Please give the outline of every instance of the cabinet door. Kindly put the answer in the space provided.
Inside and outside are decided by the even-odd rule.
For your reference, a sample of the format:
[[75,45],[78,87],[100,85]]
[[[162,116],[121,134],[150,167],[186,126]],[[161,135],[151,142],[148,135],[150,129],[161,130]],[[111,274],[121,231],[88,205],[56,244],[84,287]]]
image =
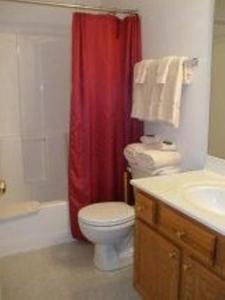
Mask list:
[[172,244],[151,229],[144,223],[138,220],[137,219],[135,230],[135,254],[134,277],[134,282],[135,286],[145,300],[174,300],[178,299],[179,277],[180,251]]
[[221,279],[213,273],[194,260],[189,257],[185,257],[183,262],[182,269],[182,274],[181,297],[182,300],[202,300],[200,299],[209,300],[225,300],[225,281]]

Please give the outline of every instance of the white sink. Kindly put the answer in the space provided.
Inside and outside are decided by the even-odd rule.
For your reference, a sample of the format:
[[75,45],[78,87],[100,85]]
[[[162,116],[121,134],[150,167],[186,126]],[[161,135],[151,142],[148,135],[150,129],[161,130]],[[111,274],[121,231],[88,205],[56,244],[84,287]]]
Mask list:
[[193,186],[191,186],[184,189],[184,194],[185,198],[189,203],[190,204],[195,206],[196,208],[204,210],[217,215],[225,216],[225,186],[223,186],[197,185]]

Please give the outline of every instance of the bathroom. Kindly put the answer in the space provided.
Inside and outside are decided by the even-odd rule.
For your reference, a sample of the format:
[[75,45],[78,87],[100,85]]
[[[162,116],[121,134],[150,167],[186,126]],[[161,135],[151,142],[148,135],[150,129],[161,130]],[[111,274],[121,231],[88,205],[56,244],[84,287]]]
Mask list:
[[[134,265],[109,271],[98,270],[93,263],[94,250],[92,244],[71,235],[71,226],[78,227],[77,220],[71,225],[68,201],[68,158],[71,153],[71,106],[71,70],[75,72],[71,55],[71,47],[76,48],[77,35],[72,36],[73,14],[81,12],[97,16],[106,15],[115,20],[138,15],[140,19],[142,52],[142,59],[153,59],[170,56],[186,56],[191,60],[196,58],[197,62],[193,69],[193,78],[191,84],[183,88],[180,116],[180,123],[178,128],[155,122],[144,121],[144,135],[154,134],[165,140],[174,142],[181,155],[182,174],[140,179],[130,181],[135,188],[137,226],[147,234],[147,229],[151,228],[151,240],[143,245],[147,250],[155,239],[155,245],[164,246],[172,257],[186,257],[186,251],[191,252],[184,237],[182,242],[173,240],[163,228],[164,223],[150,224],[138,209],[142,203],[151,216],[153,207],[157,207],[155,214],[161,213],[155,219],[170,215],[160,201],[167,201],[156,188],[158,183],[167,189],[167,196],[172,198],[172,192],[168,187],[168,182],[176,186],[171,180],[189,181],[198,179],[190,179],[193,170],[198,170],[205,183],[211,180],[215,184],[219,179],[209,179],[203,169],[208,168],[220,174],[222,181],[225,156],[221,150],[225,143],[221,129],[223,107],[216,109],[213,105],[215,86],[223,76],[221,75],[213,81],[211,98],[211,80],[217,75],[215,66],[211,73],[212,59],[217,62],[217,67],[221,65],[212,54],[212,45],[217,41],[222,41],[225,16],[225,5],[223,0],[200,0],[196,1],[174,0],[134,0],[126,1],[110,0],[48,1],[44,0],[39,3],[25,3],[33,1],[6,1],[0,1],[0,99],[1,103],[0,118],[1,122],[0,135],[0,177],[1,181],[0,214],[0,299],[84,299],[130,299],[225,299],[224,269],[221,265],[223,245],[222,231],[217,231],[216,224],[212,230],[209,223],[202,225],[201,230],[190,225],[205,247],[197,246],[192,255],[208,270],[204,274],[213,272],[213,277],[208,276],[201,288],[207,291],[203,294],[191,295],[183,293],[180,289],[165,285],[165,289],[173,291],[167,295],[151,289],[151,281],[157,287],[162,284],[153,278],[150,271],[145,274],[150,278],[146,284],[142,278],[142,272],[146,272],[138,263],[137,255],[143,258],[144,266],[161,258],[156,256],[149,258],[142,248],[142,241],[137,236],[135,240],[136,256]],[[166,265],[166,261],[161,259],[167,267],[163,276],[165,280],[176,275],[175,266],[189,268],[190,262],[178,262],[176,258],[174,264]],[[190,214],[173,204],[173,213],[180,211],[187,217],[183,223],[190,222]],[[208,278],[212,279],[222,294],[210,290]],[[204,219],[196,206],[197,223]],[[183,277],[177,274],[179,286],[183,285]],[[219,55],[222,56],[221,43],[217,43]],[[157,239],[157,233],[171,244]],[[193,271],[192,276],[197,281],[199,273]],[[213,247],[215,241],[216,249],[208,251],[208,246]],[[182,236],[184,230],[189,230],[183,227],[178,233]],[[184,171],[190,177],[182,179]],[[105,268],[110,268],[107,257]],[[216,220],[222,220],[225,216],[219,216]],[[160,274],[153,274],[155,278],[160,278]],[[214,119],[218,121],[216,130]],[[193,199],[196,194],[191,189]],[[154,198],[147,201],[148,195]],[[177,215],[167,220],[176,219]],[[152,208],[147,207],[152,202]]]

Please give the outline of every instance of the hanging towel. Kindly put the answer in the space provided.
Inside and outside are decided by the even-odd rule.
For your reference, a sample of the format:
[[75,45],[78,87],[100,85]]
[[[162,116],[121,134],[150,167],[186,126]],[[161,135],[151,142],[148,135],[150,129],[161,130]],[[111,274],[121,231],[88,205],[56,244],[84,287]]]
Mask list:
[[149,114],[154,114],[155,110],[157,110],[158,106],[158,98],[159,100],[161,86],[160,85],[156,85],[156,80],[158,64],[158,60],[150,60],[146,75],[145,83],[143,84],[137,84],[134,80],[133,89],[133,97],[132,110],[131,117],[139,119],[148,121],[149,119]]
[[157,77],[156,82],[159,84],[165,84],[167,79],[168,74],[170,65],[173,60],[176,57],[174,56],[167,56],[169,57],[165,57],[159,60],[158,68],[157,73]]
[[168,73],[166,82],[163,86],[161,91],[159,103],[159,109],[156,114],[151,116],[151,119],[165,122],[171,125],[176,128],[180,127],[179,126],[180,116],[180,106],[181,102],[182,90],[184,78],[184,63],[187,59],[187,57],[174,57],[171,62]]
[[[178,57],[174,56],[169,56],[167,57],[163,57],[163,58],[159,60],[159,63],[157,73],[157,83],[160,84],[165,84],[167,79],[168,74],[171,62]],[[183,84],[189,85],[192,82],[193,78],[193,66],[189,61],[188,57],[181,57],[181,58],[183,61]]]
[[185,62],[184,60],[183,71],[183,84],[187,85],[191,84],[191,83],[193,80],[193,76],[194,72],[193,70],[193,66],[192,64],[188,62],[188,58]]
[[137,84],[144,84],[146,80],[147,75],[147,71],[149,66],[151,62],[151,60],[144,60],[140,62],[136,64],[135,63],[134,72],[134,82]]
[[[159,122],[163,122],[171,125],[176,128],[179,128],[180,116],[180,112],[181,100],[183,84],[190,84],[193,77],[193,66],[187,63],[188,57],[169,56],[161,59],[148,60],[148,68],[144,69],[146,70],[144,84],[137,84],[134,79],[133,92],[133,101],[131,117],[146,121]],[[143,82],[141,78],[139,81]]]

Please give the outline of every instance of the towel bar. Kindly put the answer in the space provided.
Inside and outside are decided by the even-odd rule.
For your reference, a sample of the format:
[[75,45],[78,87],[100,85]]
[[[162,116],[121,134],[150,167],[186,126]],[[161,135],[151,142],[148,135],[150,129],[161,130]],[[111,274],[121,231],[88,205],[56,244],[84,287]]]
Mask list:
[[185,61],[185,63],[190,65],[194,67],[198,65],[199,64],[199,60],[196,56],[195,58],[187,59],[189,60]]

